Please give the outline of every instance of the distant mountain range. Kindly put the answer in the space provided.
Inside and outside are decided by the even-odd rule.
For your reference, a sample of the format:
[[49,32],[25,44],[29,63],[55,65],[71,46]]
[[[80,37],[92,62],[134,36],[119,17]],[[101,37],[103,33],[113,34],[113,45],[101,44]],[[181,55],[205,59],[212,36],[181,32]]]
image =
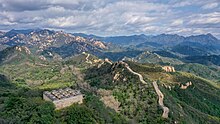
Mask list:
[[148,35],[142,34],[138,35],[122,36],[117,36],[103,37],[90,34],[90,35],[85,34],[81,33],[73,33],[73,35],[78,36],[89,38],[94,38],[99,39],[106,42],[111,42],[116,44],[125,45],[129,45],[134,44],[136,45],[141,43],[150,42],[154,42],[163,45],[174,45],[179,44],[179,43],[188,41],[189,42],[195,42],[203,44],[211,43],[209,44],[218,43],[219,45],[220,41],[220,40],[213,36],[212,34],[208,33],[209,34],[194,35],[186,37],[175,34],[163,34],[152,36],[154,35]]
[[196,55],[219,54],[220,52],[220,40],[215,37],[211,34],[204,34],[186,37],[175,34],[162,34],[154,36],[148,36],[143,34],[139,35],[124,36],[106,37],[101,37],[93,35],[89,35],[78,33],[77,35],[77,33],[73,35],[81,36],[89,38],[95,38],[108,43],[110,42],[114,44],[123,45],[121,46],[129,47],[133,46],[133,48],[137,49],[146,50],[165,49],[169,49],[172,51],[185,55]]
[[[38,29],[16,30],[14,29],[7,32],[0,32],[0,51],[8,47],[19,46],[23,46],[28,48],[34,54],[48,58],[64,58],[69,57],[86,52],[98,56],[102,58],[109,58],[115,61],[123,59],[124,57],[137,58],[140,53],[147,51],[154,53],[156,53],[162,57],[166,57],[175,59],[179,59],[185,62],[198,62],[191,58],[195,56],[201,58],[205,58],[208,60],[204,64],[213,63],[209,61],[218,61],[220,53],[220,40],[216,38],[211,34],[206,34],[191,36],[186,37],[175,34],[162,34],[154,36],[141,34],[142,35],[120,36],[104,37],[93,35],[89,35],[81,33],[68,33],[61,31],[56,31],[45,29]],[[212,60],[213,57],[218,60]]]
[[55,31],[44,29],[38,29],[18,30],[14,30],[14,29],[8,32],[2,32],[2,35],[0,35],[0,41],[1,47],[5,47],[9,46],[9,47],[18,45],[25,46],[31,49],[31,51],[34,51],[34,53],[45,53],[45,51],[49,51],[49,52],[58,54],[63,57],[65,57],[75,55],[84,52],[99,53],[100,51],[108,49],[108,46],[104,43],[100,41],[93,38],[87,39],[79,36],[75,36],[71,34],[60,31]]

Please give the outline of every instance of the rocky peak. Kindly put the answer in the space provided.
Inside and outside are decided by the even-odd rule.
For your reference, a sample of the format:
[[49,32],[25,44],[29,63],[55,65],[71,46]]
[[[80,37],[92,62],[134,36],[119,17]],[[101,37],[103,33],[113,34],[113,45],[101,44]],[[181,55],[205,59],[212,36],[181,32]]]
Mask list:
[[81,42],[86,42],[86,39],[82,37],[78,36],[76,36],[75,39],[76,41]]
[[27,54],[31,54],[31,51],[29,50],[30,49],[24,46],[16,46],[15,49],[20,52],[24,52],[23,51]]
[[5,43],[9,42],[18,43],[16,44],[22,43],[27,44],[33,46],[37,46],[40,48],[45,48],[50,47],[54,45],[56,46],[59,45],[67,44],[71,42],[84,42],[93,43],[93,45],[98,47],[102,49],[106,49],[106,45],[99,41],[92,39],[92,40],[79,36],[75,36],[71,34],[61,31],[53,31],[46,29],[30,30],[32,29],[24,30],[15,30],[13,29],[6,33],[0,33],[0,36],[3,36],[0,38],[0,42],[1,41]]
[[100,41],[95,40],[93,41],[92,41],[94,45],[102,49],[107,49],[107,47],[104,43]]
[[[25,46],[29,48],[33,48],[34,51],[35,49],[35,53],[39,53],[38,51],[50,50],[51,51],[58,54],[63,57],[66,57],[82,53],[83,52],[88,52],[92,54],[100,54],[101,50],[108,49],[107,45],[102,42],[102,41],[94,39],[82,37],[80,36],[76,36],[72,34],[61,31],[53,31],[46,29],[41,29],[39,30],[12,30],[8,32],[0,38],[0,44],[5,45],[5,44],[11,46],[16,46],[20,45]],[[24,50],[28,53],[30,53],[28,49]],[[17,48],[18,51],[21,48]]]

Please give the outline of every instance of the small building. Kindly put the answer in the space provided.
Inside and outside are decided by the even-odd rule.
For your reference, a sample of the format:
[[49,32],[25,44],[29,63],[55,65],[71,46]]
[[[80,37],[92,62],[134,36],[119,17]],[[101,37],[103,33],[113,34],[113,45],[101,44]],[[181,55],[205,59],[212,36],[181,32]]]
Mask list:
[[49,91],[44,91],[43,94],[43,98],[44,100],[53,102],[56,108],[57,109],[61,109],[69,106],[73,104],[73,103],[77,103],[79,104],[83,103],[83,94],[78,90],[74,90],[70,88],[64,88],[66,89],[61,89]]

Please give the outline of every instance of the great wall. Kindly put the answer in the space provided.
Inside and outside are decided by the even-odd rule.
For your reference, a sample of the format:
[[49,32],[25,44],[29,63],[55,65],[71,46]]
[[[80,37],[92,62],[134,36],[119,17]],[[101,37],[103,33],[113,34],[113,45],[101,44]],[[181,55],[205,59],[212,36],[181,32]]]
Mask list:
[[[159,105],[162,107],[163,111],[162,117],[164,118],[168,118],[169,110],[169,108],[165,106],[163,100],[164,102],[164,96],[162,92],[160,90],[156,81],[155,81],[152,83],[155,90],[159,98],[158,101]],[[127,63],[123,62],[119,62],[122,63],[124,65],[125,65],[126,68],[132,73],[138,76],[140,81],[144,84],[147,84],[147,82],[145,82],[142,75],[132,70]]]

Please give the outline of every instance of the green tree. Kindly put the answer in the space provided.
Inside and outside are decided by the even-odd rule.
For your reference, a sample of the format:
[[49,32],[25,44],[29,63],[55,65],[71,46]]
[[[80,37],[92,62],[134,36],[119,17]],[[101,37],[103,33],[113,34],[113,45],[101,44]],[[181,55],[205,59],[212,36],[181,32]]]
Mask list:
[[66,122],[69,124],[94,124],[98,123],[97,120],[97,119],[94,115],[92,110],[85,106],[79,105],[73,105],[75,106],[71,106],[69,109],[68,111],[67,109]]

